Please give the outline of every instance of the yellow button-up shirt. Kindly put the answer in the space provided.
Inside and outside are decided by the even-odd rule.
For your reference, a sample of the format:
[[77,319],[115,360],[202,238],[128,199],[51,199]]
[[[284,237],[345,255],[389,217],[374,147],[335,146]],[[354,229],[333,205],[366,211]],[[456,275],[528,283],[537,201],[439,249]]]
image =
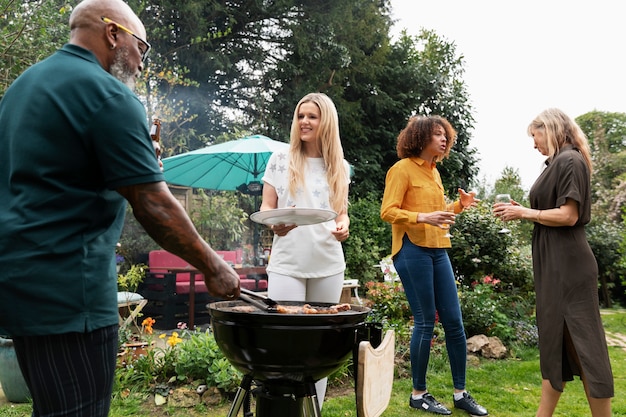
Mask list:
[[[401,250],[403,235],[407,235],[411,242],[420,247],[435,248],[451,248],[450,238],[445,236],[446,230],[439,227],[423,223],[417,223],[418,214],[446,210],[446,203],[441,178],[436,166],[418,157],[401,159],[388,170],[386,177],[386,182],[381,209],[381,219],[392,224],[392,257]],[[456,201],[448,206],[456,213],[460,213],[462,209],[460,202]]]

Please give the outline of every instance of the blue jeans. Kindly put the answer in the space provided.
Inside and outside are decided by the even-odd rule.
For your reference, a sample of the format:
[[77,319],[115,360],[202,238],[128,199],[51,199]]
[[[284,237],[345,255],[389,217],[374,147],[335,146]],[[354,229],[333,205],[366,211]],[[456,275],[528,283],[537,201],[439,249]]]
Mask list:
[[426,376],[435,321],[437,311],[444,329],[446,345],[454,388],[460,390],[465,389],[466,363],[467,356],[466,339],[454,275],[446,249],[418,247],[404,235],[402,248],[394,258],[394,266],[400,278],[414,318],[414,327],[410,345],[410,356],[414,390],[426,391]]

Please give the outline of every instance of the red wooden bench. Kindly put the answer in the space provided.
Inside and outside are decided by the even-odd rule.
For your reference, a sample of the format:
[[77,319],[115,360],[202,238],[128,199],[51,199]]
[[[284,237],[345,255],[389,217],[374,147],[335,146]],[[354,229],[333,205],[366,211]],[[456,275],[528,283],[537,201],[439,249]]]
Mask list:
[[[150,316],[156,320],[154,327],[160,329],[175,329],[179,322],[186,322],[189,326],[208,323],[211,317],[206,307],[208,303],[221,300],[209,295],[204,280],[204,276],[186,261],[179,257],[165,250],[150,251],[148,262],[149,270],[137,291],[148,301],[143,310],[143,315]],[[267,290],[267,279],[257,276],[249,278],[245,275],[240,275],[241,287],[256,291]],[[236,251],[215,251],[222,256],[225,261],[234,265],[236,258]],[[193,274],[194,278],[193,293],[190,278]],[[190,272],[180,270],[189,268]]]

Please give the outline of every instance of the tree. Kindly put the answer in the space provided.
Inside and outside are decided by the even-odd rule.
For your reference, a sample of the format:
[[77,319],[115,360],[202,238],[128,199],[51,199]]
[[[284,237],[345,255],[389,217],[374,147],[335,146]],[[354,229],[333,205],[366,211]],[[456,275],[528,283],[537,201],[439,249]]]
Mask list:
[[[394,140],[400,125],[404,123],[408,102],[393,103],[398,97],[389,97],[388,88],[394,88],[398,81],[394,81],[394,85],[388,85],[384,79],[390,51],[388,35],[390,24],[383,2],[361,0],[348,2],[334,2],[333,14],[319,15],[315,23],[311,21],[293,28],[292,51],[288,60],[280,64],[275,76],[282,76],[280,90],[270,105],[270,119],[271,135],[288,137],[294,108],[298,100],[308,92],[319,91],[326,93],[333,99],[339,114],[342,141],[346,158],[355,167],[351,192],[355,197],[364,197],[373,192],[380,196],[382,192],[385,170],[391,164],[384,161],[390,155],[389,162],[395,162],[395,145]],[[401,110],[397,111],[393,114],[394,106]]]
[[521,178],[518,169],[507,166],[502,170],[499,178],[495,180],[494,186],[493,195],[488,197],[491,201],[496,194],[509,194],[513,200],[523,203],[527,200],[525,192],[521,185]]
[[355,167],[351,195],[356,202],[360,197],[376,202],[382,195],[386,171],[397,159],[395,147],[397,135],[412,114],[438,114],[448,119],[459,133],[452,156],[439,165],[448,194],[456,194],[457,186],[468,187],[477,171],[475,150],[469,146],[473,121],[468,96],[463,80],[463,57],[457,54],[455,45],[426,30],[414,38],[404,34],[396,43],[390,41],[389,0],[280,0],[269,2],[250,0],[194,0],[183,2],[171,0],[130,0],[129,4],[144,22],[153,49],[148,59],[143,88],[140,92],[149,116],[163,119],[163,141],[166,156],[198,148],[229,137],[237,131],[261,133],[279,140],[287,140],[294,106],[303,95],[312,91],[323,91],[333,99],[338,109],[346,159]]
[[[518,169],[506,166],[503,170],[500,177],[495,181],[492,195],[486,196],[487,201],[493,202],[495,195],[500,194],[509,194],[513,200],[527,207],[529,206],[528,198],[521,184],[521,178]],[[531,241],[533,226],[533,222],[521,221],[516,223],[516,227],[511,228],[519,241],[529,245]]]
[[184,68],[169,69],[156,72],[149,66],[145,71],[136,89],[146,108],[148,120],[159,119],[162,127],[160,140],[161,144],[162,157],[168,157],[189,151],[205,145],[209,140],[207,135],[199,133],[187,126],[199,116],[189,111],[189,104],[174,93],[178,87],[189,88],[197,87],[198,83],[185,77],[187,72]]
[[287,54],[284,46],[291,35],[290,25],[305,21],[307,9],[322,10],[328,6],[327,2],[302,2],[288,1],[260,2],[252,0],[216,1],[191,1],[183,2],[168,0],[150,2],[138,0],[132,2],[145,24],[156,52],[150,62],[171,68],[184,67],[188,69],[188,77],[199,82],[199,89],[178,88],[175,93],[187,100],[191,112],[199,115],[188,127],[199,132],[206,132],[211,140],[228,131],[234,121],[244,128],[254,125],[262,127],[265,114],[265,105],[273,97],[274,87],[263,78],[268,72],[284,59]]
[[[359,198],[373,193],[382,196],[386,172],[397,159],[395,145],[398,134],[412,114],[439,114],[451,121],[459,133],[452,156],[440,165],[444,184],[449,193],[456,195],[457,186],[467,188],[477,173],[475,151],[468,144],[473,120],[462,80],[462,59],[455,56],[455,47],[426,30],[418,37],[403,36],[396,44],[389,44],[388,34],[389,22],[385,15],[375,19],[375,9],[364,16],[353,14],[354,23],[345,16],[341,19],[343,26],[335,28],[339,40],[342,27],[350,29],[350,34],[344,36],[359,40],[353,44],[346,41],[346,52],[350,60],[346,67],[328,68],[322,73],[332,75],[327,82],[317,72],[288,82],[279,101],[272,102],[271,109],[283,118],[275,125],[282,125],[286,136],[294,106],[300,97],[317,85],[335,101],[340,118],[342,140],[347,160],[355,166],[351,193]],[[309,68],[315,65],[303,63],[302,68]],[[437,87],[432,89],[433,79],[437,80]],[[288,91],[297,91],[297,97]],[[283,96],[293,97],[286,101]]]
[[228,192],[212,191],[210,195],[200,190],[193,200],[190,215],[198,231],[205,240],[210,243],[212,247],[222,250],[232,250],[242,245],[242,236],[247,230],[246,223],[248,216],[242,208],[238,207],[237,200],[237,196],[232,192]]
[[587,227],[587,235],[599,267],[600,297],[605,306],[611,306],[612,299],[624,301],[626,297],[624,286],[626,282],[626,243],[626,232],[623,218],[626,207],[626,141],[626,114],[591,111],[575,119],[589,140],[594,168],[592,176],[592,221]]
[[621,221],[622,215],[626,206],[626,140],[626,113],[613,113],[593,111],[577,117],[576,121],[588,138],[592,152],[592,157],[594,165],[594,171],[592,177],[592,198],[594,215],[606,215],[614,221]]
[[12,82],[25,70],[30,66],[51,54],[69,40],[69,29],[68,20],[71,7],[67,1],[53,0],[19,1],[10,0],[0,4],[0,98]]
[[[364,197],[371,192],[382,194],[386,170],[396,161],[395,139],[411,114],[441,114],[452,122],[459,134],[453,155],[440,166],[447,190],[455,193],[458,186],[467,187],[476,173],[475,150],[468,146],[473,121],[467,93],[462,81],[463,65],[462,57],[456,57],[456,47],[428,31],[415,38],[405,36],[393,46],[389,40],[389,2],[377,0],[315,1],[282,1],[263,3],[248,0],[203,2],[193,1],[184,3],[162,0],[158,2],[132,1],[145,23],[155,50],[149,63],[155,74],[160,72],[160,66],[186,69],[186,77],[197,82],[198,87],[176,86],[169,95],[173,99],[185,98],[189,114],[198,116],[185,122],[190,132],[186,144],[191,149],[216,141],[221,134],[236,128],[264,134],[278,140],[287,140],[294,106],[301,97],[312,91],[324,91],[335,101],[340,117],[340,124],[346,157],[354,167],[352,194]],[[157,83],[155,88],[169,88]]]
[[419,52],[414,50],[411,58],[416,64],[415,69],[418,76],[417,98],[419,105],[414,112],[421,114],[438,114],[448,119],[458,132],[457,140],[449,158],[442,163],[440,169],[442,179],[449,195],[456,195],[457,187],[468,188],[477,173],[475,150],[469,146],[470,133],[473,126],[472,108],[469,102],[469,97],[462,79],[464,72],[462,55],[457,56],[455,43],[446,42],[432,31],[423,31],[416,39],[423,46],[423,50]]

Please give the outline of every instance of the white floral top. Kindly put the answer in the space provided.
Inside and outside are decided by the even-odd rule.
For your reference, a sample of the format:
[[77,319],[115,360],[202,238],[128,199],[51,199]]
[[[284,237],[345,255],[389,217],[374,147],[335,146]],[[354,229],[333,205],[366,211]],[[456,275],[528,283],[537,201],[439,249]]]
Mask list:
[[[345,261],[341,244],[330,232],[336,228],[336,224],[334,220],[323,223],[297,227],[282,237],[275,235],[267,271],[300,278],[319,278],[337,274],[345,271]],[[294,207],[325,209],[331,209],[329,199],[329,188],[326,178],[326,169],[323,158],[308,158],[304,176],[306,186],[296,189],[296,196],[289,194],[288,174],[289,158],[287,150],[274,153],[269,159],[263,179],[264,183],[272,185],[276,190],[278,197],[278,208]],[[349,182],[349,164],[344,160],[346,172],[346,181]]]

